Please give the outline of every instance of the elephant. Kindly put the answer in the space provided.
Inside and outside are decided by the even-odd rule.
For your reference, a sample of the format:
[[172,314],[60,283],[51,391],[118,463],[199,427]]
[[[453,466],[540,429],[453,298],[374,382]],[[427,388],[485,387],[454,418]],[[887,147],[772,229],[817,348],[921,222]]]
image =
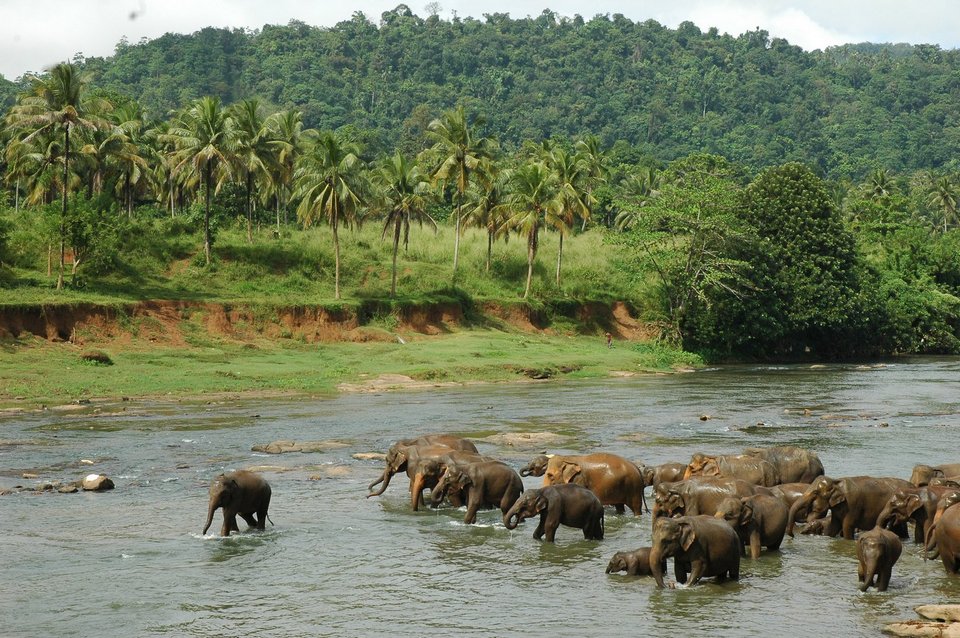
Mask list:
[[407,470],[408,457],[410,450],[418,447],[439,446],[474,453],[478,453],[476,446],[468,440],[458,436],[449,434],[435,434],[399,440],[390,446],[386,455],[384,470],[380,478],[374,481],[368,486],[368,490],[372,490],[377,485],[382,483],[381,488],[376,492],[372,492],[366,496],[369,497],[382,495],[387,488],[393,475],[399,472]]
[[209,490],[208,516],[202,532],[204,536],[211,525],[215,509],[223,508],[223,523],[220,536],[229,536],[231,531],[239,531],[236,518],[239,514],[252,529],[264,530],[271,497],[271,486],[258,473],[242,470],[232,472],[222,473],[212,479]]
[[677,583],[686,583],[688,570],[690,575],[688,585],[695,585],[701,578],[715,576],[719,582],[729,577],[734,580],[739,578],[741,543],[735,531],[726,522],[707,515],[656,518],[653,527],[653,546],[649,555],[649,565],[658,587],[663,588],[664,560],[673,555]]
[[519,475],[522,477],[533,476],[538,477],[543,476],[546,471],[547,465],[552,455],[541,454],[533,458],[529,463],[519,470]]
[[499,507],[502,514],[506,513],[524,490],[522,480],[514,469],[499,461],[492,460],[473,463],[447,465],[431,495],[431,499],[434,506],[438,505],[447,492],[466,493],[467,511],[464,518],[464,524],[475,524],[477,511],[481,508],[490,508]]
[[955,488],[960,488],[960,475],[955,477],[935,477],[930,480],[927,485],[930,486],[945,486]]
[[[876,525],[877,519],[889,499],[897,489],[913,487],[910,483],[904,480],[895,478],[878,478],[866,476],[849,477],[837,479],[821,476],[813,481],[803,496],[795,501],[790,509],[786,533],[792,537],[794,524],[798,512],[805,508],[817,517],[821,517],[829,510],[832,514],[830,523],[825,530],[826,535],[835,536],[840,532],[846,540],[853,540],[855,531],[872,529]],[[895,527],[900,536],[906,536],[906,526],[902,524]]]
[[751,496],[761,490],[770,493],[766,488],[761,488],[746,481],[738,479],[711,477],[698,477],[676,482],[661,482],[654,490],[655,503],[653,509],[654,519],[660,516],[701,515],[713,515],[717,510],[723,498]]
[[604,505],[614,505],[619,513],[624,512],[624,505],[630,508],[635,516],[641,516],[645,504],[644,489],[644,481],[637,466],[621,456],[607,453],[596,453],[580,456],[550,456],[545,469],[543,486],[574,483],[593,491]]
[[760,458],[772,464],[776,469],[779,475],[779,481],[785,483],[811,483],[816,477],[824,474],[823,464],[816,454],[805,449],[793,446],[778,446],[767,448],[748,448],[744,449],[744,455]]
[[951,574],[960,573],[960,506],[953,504],[944,509],[936,521],[933,530],[933,540],[938,554],[946,571]]
[[[413,511],[418,511],[420,506],[423,502],[423,491],[426,487],[434,490],[446,468],[454,464],[466,464],[484,461],[490,461],[495,460],[472,452],[451,449],[446,447],[430,446],[414,448],[408,451],[409,459],[407,465],[407,472],[410,477],[410,487],[411,507]],[[447,490],[447,495],[454,506],[459,507],[463,502],[462,495],[456,490]]]
[[[652,549],[651,547],[643,547],[641,548],[627,552],[616,552],[610,560],[606,569],[605,573],[609,574],[613,573],[624,572],[628,575],[637,576],[647,576],[652,575],[649,562],[649,555]],[[666,571],[666,558],[663,558],[660,567],[661,571]]]
[[645,486],[651,486],[655,488],[662,482],[673,482],[682,480],[684,472],[686,471],[686,464],[677,462],[668,462],[656,466],[642,465],[638,464]]
[[934,466],[919,464],[914,467],[912,473],[910,481],[914,486],[921,487],[928,484],[932,478],[951,478],[960,476],[960,463],[953,463]]
[[577,484],[559,484],[525,491],[502,517],[506,529],[514,530],[521,521],[539,514],[541,519],[532,537],[538,540],[546,534],[546,542],[554,542],[556,531],[560,524],[571,527],[582,528],[585,540],[602,540],[604,536],[604,510],[599,498],[590,490]]
[[792,482],[788,483],[782,483],[769,488],[772,493],[780,498],[789,509],[795,501],[802,497],[805,492],[809,487],[809,483],[801,482]]
[[757,457],[744,455],[708,455],[698,452],[693,455],[682,478],[687,479],[697,476],[709,476],[741,479],[757,485],[768,487],[775,485],[781,482],[779,474],[774,466],[769,462]]
[[776,551],[781,545],[786,529],[789,509],[779,497],[765,494],[757,494],[752,496],[738,498],[728,497],[721,502],[715,515],[718,519],[725,520],[736,531],[744,549],[749,545],[751,558],[756,559],[760,557],[761,545]]
[[934,533],[942,517],[946,510],[960,502],[960,492],[954,491],[947,493],[941,497],[937,503],[932,522],[928,527],[925,537],[924,544],[925,558],[936,558],[939,552],[935,552],[932,556],[928,553],[936,547]]
[[952,494],[960,495],[960,490],[946,486],[936,486],[928,485],[923,487],[903,488],[897,490],[891,495],[877,519],[877,525],[884,527],[906,523],[909,519],[915,522],[914,538],[916,543],[921,543],[927,536],[928,531],[934,520],[938,503],[942,497]]
[[902,543],[896,534],[878,525],[871,530],[861,533],[857,539],[856,544],[858,563],[858,579],[860,583],[859,590],[865,592],[870,586],[875,586],[880,593],[887,590],[892,573],[893,567],[898,560],[902,552]]

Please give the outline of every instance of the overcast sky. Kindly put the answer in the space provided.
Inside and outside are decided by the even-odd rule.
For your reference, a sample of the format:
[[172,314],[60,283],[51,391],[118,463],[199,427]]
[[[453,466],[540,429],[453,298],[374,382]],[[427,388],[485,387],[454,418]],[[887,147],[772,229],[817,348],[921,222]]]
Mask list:
[[[481,20],[484,13],[508,13],[514,18],[539,15],[548,7],[563,16],[582,15],[586,20],[596,15],[621,13],[634,21],[655,20],[671,28],[689,20],[704,30],[713,27],[735,36],[758,27],[809,50],[850,42],[898,42],[939,44],[944,49],[960,47],[960,3],[955,0],[537,0],[484,1],[437,0],[442,18],[473,16]],[[266,24],[286,24],[293,18],[313,25],[332,26],[360,10],[376,24],[381,13],[400,4],[397,0],[335,0],[0,0],[0,73],[10,80],[29,72],[37,72],[80,53],[86,56],[109,56],[122,36],[132,43],[169,32],[191,33],[205,26],[259,28]],[[406,3],[415,14],[426,17],[428,0],[418,0]]]

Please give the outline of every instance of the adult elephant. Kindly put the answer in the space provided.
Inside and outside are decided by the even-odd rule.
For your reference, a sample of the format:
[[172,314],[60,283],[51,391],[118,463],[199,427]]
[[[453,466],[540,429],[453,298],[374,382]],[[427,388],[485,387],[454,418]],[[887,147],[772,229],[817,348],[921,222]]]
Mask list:
[[781,483],[780,477],[775,467],[767,461],[756,457],[744,455],[709,455],[697,452],[693,455],[685,471],[683,478],[688,479],[696,476],[732,478],[744,480],[756,485],[768,487]]
[[410,475],[408,468],[409,455],[411,450],[420,447],[443,447],[454,450],[478,453],[476,446],[470,441],[461,437],[450,434],[433,434],[396,441],[388,450],[385,461],[385,467],[380,478],[374,481],[368,486],[368,490],[372,490],[377,485],[382,483],[381,488],[376,492],[372,492],[366,497],[380,496],[387,488],[393,475],[399,472],[406,471]]
[[960,476],[960,463],[930,466],[922,464],[916,465],[913,469],[910,481],[914,486],[921,487],[927,485],[933,478],[951,478]]
[[[853,540],[856,530],[869,530],[874,527],[887,502],[897,489],[912,487],[910,483],[902,479],[859,476],[834,479],[822,475],[814,480],[802,497],[795,501],[790,510],[786,533],[792,537],[794,524],[798,512],[805,508],[813,514],[819,517],[830,511],[831,515],[829,524],[824,531],[825,535],[832,536],[842,533],[843,538]],[[905,525],[893,531],[905,536]]]
[[762,545],[773,551],[780,547],[785,533],[789,511],[783,501],[777,496],[761,494],[739,498],[728,497],[721,502],[715,515],[716,518],[724,520],[736,531],[744,549],[749,545],[751,558],[755,559],[759,558]]
[[941,499],[949,495],[955,495],[960,496],[960,490],[947,486],[932,486],[928,485],[923,487],[903,488],[896,490],[887,501],[876,522],[878,526],[886,528],[891,526],[904,524],[911,519],[915,525],[914,539],[916,543],[921,543],[925,539],[934,520],[938,503]]
[[673,482],[682,480],[687,467],[685,463],[675,462],[669,462],[654,466],[648,465],[642,465],[638,464],[645,486],[651,486],[654,488],[662,482]]
[[947,572],[953,574],[960,573],[960,505],[954,504],[944,509],[934,527],[933,538],[936,549]]
[[540,477],[545,474],[548,462],[552,455],[541,454],[536,456],[532,460],[519,470],[519,475],[522,477],[532,476],[536,477]]
[[[407,471],[410,478],[410,487],[411,507],[415,512],[423,502],[423,490],[428,488],[432,490],[438,485],[441,477],[448,467],[457,464],[464,465],[479,462],[495,460],[488,457],[467,451],[455,450],[441,446],[414,447],[408,451],[409,457]],[[448,496],[454,506],[459,507],[463,502],[462,496],[458,491],[448,490]]]
[[811,451],[795,446],[777,446],[768,448],[746,448],[743,454],[765,460],[775,467],[779,476],[779,481],[783,483],[810,483],[817,477],[824,474],[824,467],[819,457]]
[[244,470],[219,474],[212,480],[209,490],[208,515],[202,532],[204,536],[212,523],[214,512],[219,508],[223,509],[223,523],[220,536],[229,536],[231,531],[239,531],[236,519],[238,514],[252,528],[264,530],[272,492],[269,483],[257,473]]
[[623,512],[624,505],[629,507],[635,516],[640,516],[645,504],[643,479],[637,466],[623,457],[608,453],[595,453],[586,455],[570,456],[562,456],[556,455],[549,457],[544,474],[543,485],[577,484],[591,490],[600,500],[603,505],[614,505],[618,512]]
[[464,464],[453,464],[447,465],[431,495],[432,504],[437,507],[447,493],[466,494],[467,511],[464,517],[464,524],[475,524],[478,510],[482,508],[500,508],[502,514],[506,514],[523,491],[522,479],[511,467],[500,461],[491,460]]
[[695,585],[701,578],[715,576],[719,582],[729,577],[734,580],[739,578],[740,552],[740,541],[736,533],[726,522],[707,515],[672,518],[663,517],[655,519],[653,530],[653,545],[649,555],[650,570],[660,588],[664,588],[663,561],[670,556],[674,557],[675,574],[678,583],[686,583],[689,571],[689,585]]
[[722,500],[728,497],[740,498],[753,495],[759,490],[766,490],[748,482],[738,479],[711,477],[700,477],[681,481],[660,483],[654,490],[654,501],[653,514],[655,519],[662,516],[673,517],[677,516],[712,515],[716,512]]
[[554,542],[556,530],[561,525],[582,529],[585,540],[602,540],[604,536],[604,513],[603,506],[595,494],[585,487],[574,484],[560,484],[525,491],[502,517],[506,529],[514,530],[521,521],[539,514],[539,523],[533,535],[534,539],[538,540],[546,534],[546,542]]

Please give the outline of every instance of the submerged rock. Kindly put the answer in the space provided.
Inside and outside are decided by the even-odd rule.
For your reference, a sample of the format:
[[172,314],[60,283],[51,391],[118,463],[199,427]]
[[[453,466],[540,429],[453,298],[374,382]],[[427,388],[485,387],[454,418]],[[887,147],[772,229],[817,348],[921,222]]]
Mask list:
[[252,446],[251,451],[272,454],[278,454],[299,452],[303,453],[318,452],[322,452],[347,447],[349,444],[339,441],[310,441],[298,442],[290,440],[280,440],[265,444],[259,444]]
[[386,454],[382,453],[374,452],[364,452],[362,453],[356,453],[352,455],[352,458],[359,460],[367,460],[386,461]]
[[919,606],[915,608],[916,613],[922,617],[927,619],[945,622],[960,622],[960,604],[930,604]]

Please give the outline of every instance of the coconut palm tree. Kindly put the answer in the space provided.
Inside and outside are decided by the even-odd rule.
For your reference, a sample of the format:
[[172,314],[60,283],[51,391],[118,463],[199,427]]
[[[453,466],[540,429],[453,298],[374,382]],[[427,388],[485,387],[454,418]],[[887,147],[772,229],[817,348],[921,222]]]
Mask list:
[[382,232],[381,238],[385,237],[388,230],[393,227],[391,297],[396,295],[397,259],[399,245],[402,235],[405,252],[407,251],[411,221],[416,221],[422,226],[425,220],[436,230],[436,223],[426,211],[426,207],[430,190],[430,182],[428,177],[422,173],[417,165],[409,161],[399,152],[383,161],[375,176],[375,180],[379,188],[378,197],[387,212]]
[[476,128],[484,124],[484,120],[478,116],[469,124],[462,105],[457,108],[446,112],[428,125],[428,132],[435,141],[434,150],[441,156],[441,162],[432,174],[434,179],[454,186],[456,193],[454,262],[453,267],[455,278],[458,267],[459,247],[461,232],[462,210],[465,194],[472,178],[473,173],[479,169],[483,163],[491,158],[495,149],[495,143],[491,138],[478,136]]
[[505,219],[503,207],[505,193],[505,173],[495,163],[487,163],[484,168],[476,173],[476,178],[466,193],[467,208],[464,218],[465,224],[486,230],[487,236],[487,250],[485,268],[486,272],[490,272],[492,259],[492,244],[498,236],[509,237],[505,232]]
[[255,97],[234,104],[230,110],[236,125],[236,143],[232,157],[244,181],[247,225],[247,241],[252,244],[253,191],[259,178],[269,176],[269,165],[275,155],[271,146],[271,133],[261,112],[260,102]]
[[559,195],[560,191],[556,175],[542,161],[527,161],[511,171],[508,177],[508,193],[505,199],[504,210],[508,212],[507,226],[527,238],[527,276],[523,298],[528,299],[531,287],[533,267],[539,243],[539,233],[549,217],[559,214],[562,206]]
[[286,222],[286,212],[291,193],[295,164],[303,151],[307,133],[313,130],[303,131],[302,111],[287,110],[275,113],[267,118],[266,124],[270,132],[270,137],[268,143],[273,154],[273,158],[269,165],[269,189],[275,199],[276,215],[276,230],[279,235],[281,222],[281,207],[284,211],[284,222]]
[[[62,162],[62,177],[60,181],[62,204],[61,217],[59,225],[60,247],[59,269],[56,288],[62,290],[66,244],[66,228],[70,185],[71,133],[72,129],[93,130],[103,123],[97,114],[110,110],[109,102],[101,99],[96,100],[88,99],[85,91],[90,77],[82,74],[77,66],[69,63],[62,63],[51,68],[45,77],[30,77],[30,88],[11,110],[7,120],[10,126],[22,132],[21,140],[28,142],[51,131],[62,132],[62,144],[57,157],[48,156],[50,161]],[[48,144],[46,148],[52,151],[57,145]]]
[[554,173],[557,182],[559,207],[546,220],[547,224],[555,228],[559,234],[559,242],[555,280],[558,287],[561,283],[561,271],[564,236],[573,228],[574,220],[578,216],[585,220],[590,216],[589,194],[586,189],[586,182],[588,175],[588,165],[581,155],[575,155],[558,146],[543,158],[548,168]]
[[359,156],[359,149],[355,144],[342,140],[335,133],[326,132],[321,134],[313,145],[303,156],[295,172],[294,180],[296,196],[302,199],[297,211],[300,221],[307,226],[325,218],[330,225],[333,237],[335,260],[335,298],[340,300],[340,249],[338,229],[341,223],[351,226],[357,219],[358,214],[366,199],[367,186],[364,166]]
[[175,144],[174,159],[174,172],[184,176],[189,184],[202,183],[205,191],[204,236],[204,249],[206,264],[210,265],[211,257],[210,214],[212,194],[227,180],[231,172],[231,159],[235,144],[235,122],[216,97],[205,97],[196,101],[185,111],[180,114],[165,136]]
[[586,196],[584,200],[587,205],[587,209],[581,213],[582,222],[581,231],[585,230],[586,224],[592,216],[593,207],[596,203],[592,193],[596,187],[608,181],[610,173],[609,159],[606,153],[600,146],[600,139],[595,136],[587,136],[575,143],[575,150],[581,163],[584,167]]
[[115,188],[118,196],[122,199],[127,212],[128,219],[132,216],[132,212],[137,190],[144,178],[149,176],[150,168],[146,158],[149,152],[144,135],[144,122],[142,107],[136,102],[130,101],[115,108],[111,114],[111,120],[124,137],[125,142],[114,155],[113,159],[120,177]]
[[947,231],[949,222],[957,222],[958,204],[960,200],[960,195],[956,181],[949,176],[943,175],[933,179],[931,183],[928,198],[929,203],[940,211],[943,216],[943,233]]

